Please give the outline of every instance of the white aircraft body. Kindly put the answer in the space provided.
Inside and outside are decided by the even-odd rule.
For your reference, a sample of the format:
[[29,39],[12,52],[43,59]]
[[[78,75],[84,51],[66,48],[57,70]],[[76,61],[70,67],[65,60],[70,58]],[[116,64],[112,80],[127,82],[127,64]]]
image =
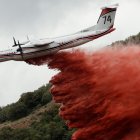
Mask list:
[[72,48],[86,43],[93,40],[110,33],[116,29],[114,28],[113,28],[116,12],[118,5],[119,4],[114,4],[116,5],[106,6],[108,7],[103,7],[102,10],[101,14],[96,25],[83,30],[73,34],[61,37],[53,38],[47,38],[35,40],[29,40],[29,39],[25,42],[20,43],[19,40],[17,43],[14,37],[14,45],[9,49],[4,51],[0,51],[0,62],[12,60],[19,61],[23,61],[27,60],[31,58],[34,58],[56,53],[61,50],[69,48]]

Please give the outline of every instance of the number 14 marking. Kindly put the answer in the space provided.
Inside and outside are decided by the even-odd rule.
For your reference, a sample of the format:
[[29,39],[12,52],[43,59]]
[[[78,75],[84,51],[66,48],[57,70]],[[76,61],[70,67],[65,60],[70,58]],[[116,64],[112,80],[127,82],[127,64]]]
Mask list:
[[109,16],[105,16],[103,17],[104,19],[104,23],[105,25],[107,21],[111,23],[112,21],[112,19],[110,15]]

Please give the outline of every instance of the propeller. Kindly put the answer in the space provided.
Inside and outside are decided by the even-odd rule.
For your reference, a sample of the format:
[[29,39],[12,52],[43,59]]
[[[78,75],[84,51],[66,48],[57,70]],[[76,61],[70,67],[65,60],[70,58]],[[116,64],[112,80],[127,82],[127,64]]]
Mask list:
[[27,34],[27,39],[29,42],[29,36]]
[[19,40],[18,39],[18,44],[16,45],[20,48],[18,49],[21,54],[23,60],[23,52],[20,42],[19,44]]
[[13,36],[14,45],[12,47],[18,46],[17,45],[15,38]]
[[15,39],[13,36],[14,45],[11,47],[15,47],[18,46],[19,47],[18,51],[19,51],[22,57],[23,60],[23,51],[20,43],[18,39],[17,43]]

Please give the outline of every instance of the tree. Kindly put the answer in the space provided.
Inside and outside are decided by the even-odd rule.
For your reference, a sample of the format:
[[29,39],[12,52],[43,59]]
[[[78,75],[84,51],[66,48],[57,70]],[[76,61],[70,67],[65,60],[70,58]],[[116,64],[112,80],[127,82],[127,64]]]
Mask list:
[[9,112],[9,120],[16,120],[23,117],[27,115],[28,108],[27,107],[23,102],[19,102],[15,103],[12,107],[11,105],[11,108]]

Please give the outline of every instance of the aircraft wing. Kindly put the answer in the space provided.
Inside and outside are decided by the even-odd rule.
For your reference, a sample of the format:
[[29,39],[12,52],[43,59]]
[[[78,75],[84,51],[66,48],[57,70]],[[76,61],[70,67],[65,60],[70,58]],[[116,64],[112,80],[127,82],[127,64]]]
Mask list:
[[49,41],[51,42],[37,42],[34,44],[36,47],[41,46],[45,46],[46,44],[46,46],[56,42],[52,41]]
[[43,41],[45,42],[39,42],[34,44],[34,47],[40,48],[39,47],[45,46],[49,48],[51,48],[59,46],[60,44],[54,41],[47,42]]

